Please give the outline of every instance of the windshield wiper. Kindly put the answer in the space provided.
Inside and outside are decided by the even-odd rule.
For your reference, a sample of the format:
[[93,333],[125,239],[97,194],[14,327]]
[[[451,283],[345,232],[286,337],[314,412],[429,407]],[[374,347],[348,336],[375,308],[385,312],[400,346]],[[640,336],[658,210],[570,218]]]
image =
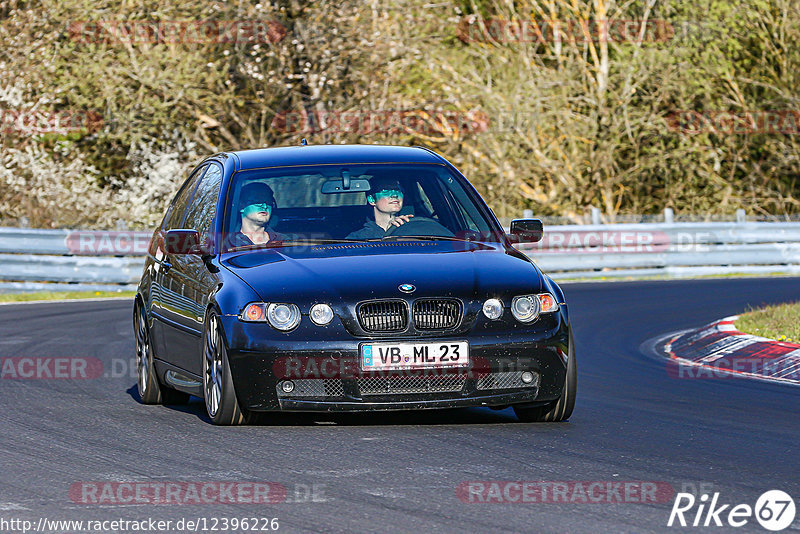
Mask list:
[[296,239],[286,240],[282,243],[291,243],[293,244],[298,243],[305,244],[309,243],[326,244],[334,244],[351,243],[360,241],[362,240],[355,240],[328,238],[305,238],[301,239]]
[[305,244],[317,244],[321,245],[334,244],[345,244],[375,242],[390,241],[397,241],[406,239],[422,241],[426,240],[443,241],[466,242],[473,243],[487,241],[485,240],[469,239],[459,238],[452,236],[420,236],[416,235],[406,236],[399,236],[391,235],[379,238],[357,239],[314,238],[285,240],[281,241],[277,240],[268,242],[263,244],[245,245],[227,249],[227,252],[287,247]]
[[304,239],[273,240],[266,243],[249,245],[244,245],[226,249],[228,253],[239,251],[287,247],[305,244],[339,244],[363,242],[365,240],[355,239],[312,238]]
[[482,240],[473,240],[451,236],[421,236],[417,235],[403,236],[390,235],[379,238],[373,238],[366,241],[375,242],[389,240],[414,239],[419,240],[438,240],[447,241],[470,242],[484,241]]
[[261,249],[276,248],[283,246],[283,241],[270,241],[266,243],[247,245],[242,245],[234,247],[229,247],[223,250],[225,252],[236,252],[241,251]]

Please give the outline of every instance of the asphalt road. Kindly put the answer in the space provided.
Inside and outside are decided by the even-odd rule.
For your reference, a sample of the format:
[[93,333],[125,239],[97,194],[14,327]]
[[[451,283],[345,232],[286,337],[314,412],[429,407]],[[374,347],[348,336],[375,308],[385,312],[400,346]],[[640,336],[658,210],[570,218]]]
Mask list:
[[[659,503],[472,503],[459,501],[455,490],[463,481],[650,481],[668,484],[675,490],[698,488],[720,493],[720,502],[752,505],[765,490],[780,489],[800,499],[800,388],[742,379],[675,379],[668,374],[664,362],[644,353],[642,344],[657,335],[702,324],[758,305],[799,299],[800,278],[780,278],[564,285],[573,319],[579,366],[578,402],[570,422],[558,424],[519,424],[510,410],[468,409],[434,412],[328,415],[280,415],[260,426],[221,428],[208,423],[199,400],[179,408],[139,405],[130,360],[134,350],[129,301],[84,302],[0,306],[0,357],[81,357],[102,359],[105,377],[81,380],[39,379],[0,379],[0,521],[14,519],[148,519],[278,517],[281,532],[659,532],[673,530],[666,527],[673,499]],[[74,484],[89,481],[145,482],[272,481],[288,488],[288,501],[280,504],[83,504],[69,495]],[[741,531],[764,532],[753,518]],[[800,530],[800,517],[789,530]]]

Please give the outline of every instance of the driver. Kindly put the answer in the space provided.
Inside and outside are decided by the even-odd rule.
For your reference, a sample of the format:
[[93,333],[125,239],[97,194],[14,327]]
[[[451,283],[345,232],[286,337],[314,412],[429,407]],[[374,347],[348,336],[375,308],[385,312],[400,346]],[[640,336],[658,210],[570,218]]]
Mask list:
[[368,217],[362,228],[349,234],[346,239],[364,239],[383,238],[391,227],[398,227],[408,222],[414,215],[398,215],[403,207],[404,190],[397,179],[383,178],[376,178],[371,181],[370,190],[367,195],[367,201],[373,208],[373,217]]
[[226,242],[226,249],[263,244],[284,240],[283,236],[269,227],[269,223],[272,217],[272,213],[276,207],[276,203],[273,191],[267,184],[256,182],[245,185],[241,190],[238,211],[241,218],[241,226],[239,231],[230,235]]

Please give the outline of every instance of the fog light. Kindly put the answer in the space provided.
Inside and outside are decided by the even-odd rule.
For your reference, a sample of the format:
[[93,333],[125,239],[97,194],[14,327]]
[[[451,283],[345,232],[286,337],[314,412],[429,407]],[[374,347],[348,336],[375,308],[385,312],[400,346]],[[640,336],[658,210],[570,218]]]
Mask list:
[[329,324],[332,320],[334,316],[333,311],[329,305],[322,303],[316,304],[310,309],[309,315],[312,322],[317,325],[322,326]]
[[497,299],[492,298],[485,301],[483,305],[483,312],[486,317],[492,320],[497,320],[502,316],[503,310],[503,306],[501,301]]
[[288,380],[281,382],[281,389],[286,393],[291,393],[294,389],[294,385],[292,381]]
[[534,379],[534,374],[528,371],[526,371],[521,374],[521,379],[523,383],[528,384],[532,383]]

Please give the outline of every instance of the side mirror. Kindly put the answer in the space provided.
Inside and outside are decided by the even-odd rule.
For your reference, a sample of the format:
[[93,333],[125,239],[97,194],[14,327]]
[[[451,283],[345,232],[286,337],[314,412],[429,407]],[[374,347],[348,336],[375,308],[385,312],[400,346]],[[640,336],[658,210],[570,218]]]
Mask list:
[[543,224],[541,220],[537,219],[517,219],[511,221],[510,234],[515,237],[514,241],[519,243],[530,242],[537,242],[541,240],[543,236]]
[[166,253],[173,255],[203,254],[199,235],[196,230],[186,229],[175,229],[167,231],[164,237],[164,248]]

